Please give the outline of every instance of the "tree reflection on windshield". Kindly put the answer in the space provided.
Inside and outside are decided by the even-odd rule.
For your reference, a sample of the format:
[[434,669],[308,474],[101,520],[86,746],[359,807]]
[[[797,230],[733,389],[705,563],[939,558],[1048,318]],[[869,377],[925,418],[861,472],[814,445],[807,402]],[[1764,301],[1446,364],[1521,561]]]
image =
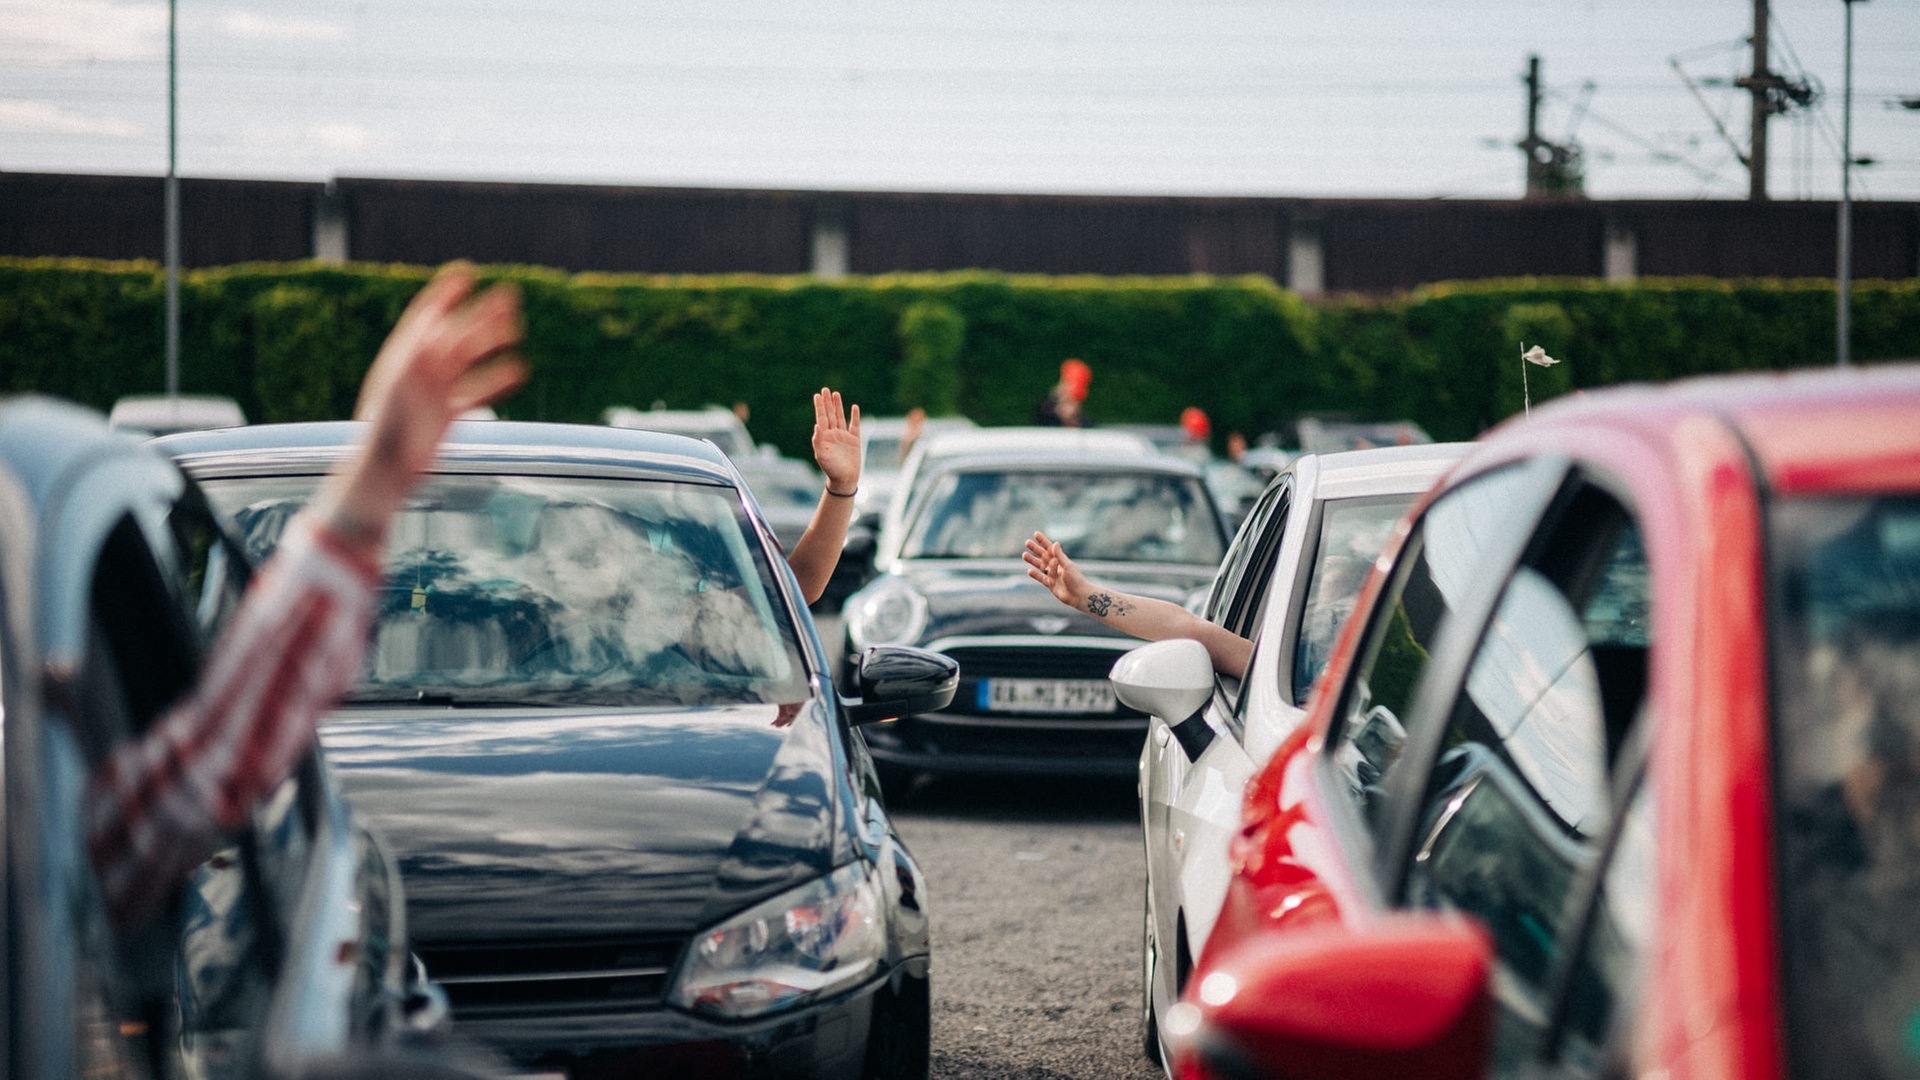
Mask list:
[[[695,484],[530,477],[438,476],[429,481],[394,525],[374,639],[354,699],[367,702],[442,701],[457,705],[502,703],[685,705],[791,702],[807,693],[789,618],[769,589],[770,567],[731,488]],[[209,482],[209,493],[236,524],[256,559],[271,549],[293,508],[308,498],[314,478],[260,478]]]
[[1072,472],[959,470],[942,478],[923,500],[903,550],[907,558],[1012,558],[1037,530],[1055,539],[1074,559],[1217,565],[1223,556],[1224,539],[1216,508],[1198,479],[1166,474],[1092,471]]

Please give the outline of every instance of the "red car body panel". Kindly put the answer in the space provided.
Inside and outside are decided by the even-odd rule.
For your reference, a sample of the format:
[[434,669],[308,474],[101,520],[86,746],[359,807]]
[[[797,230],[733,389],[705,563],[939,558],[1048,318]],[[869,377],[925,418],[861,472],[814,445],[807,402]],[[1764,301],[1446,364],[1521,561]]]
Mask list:
[[[1631,1031],[1635,1067],[1663,1069],[1671,1078],[1783,1076],[1785,1064],[1772,814],[1773,792],[1763,501],[1770,496],[1920,491],[1920,366],[1885,369],[1693,381],[1660,388],[1628,388],[1567,399],[1489,433],[1437,491],[1504,464],[1543,457],[1569,459],[1622,495],[1641,527],[1654,596],[1646,701],[1655,729],[1648,756],[1656,799],[1658,904],[1653,940],[1640,958],[1641,986]],[[1343,629],[1304,724],[1248,786],[1227,901],[1189,985],[1189,998],[1221,956],[1256,938],[1334,921],[1360,929],[1389,911],[1334,825],[1335,813],[1317,761],[1346,680],[1367,619],[1355,616]],[[1409,530],[1410,515],[1363,587],[1355,615],[1372,611]]]

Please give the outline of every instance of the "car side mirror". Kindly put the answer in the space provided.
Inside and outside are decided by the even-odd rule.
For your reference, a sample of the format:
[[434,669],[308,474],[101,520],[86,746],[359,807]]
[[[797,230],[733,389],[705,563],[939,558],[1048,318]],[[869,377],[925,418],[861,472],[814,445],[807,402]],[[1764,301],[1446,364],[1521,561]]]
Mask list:
[[1202,711],[1212,696],[1215,683],[1212,662],[1204,646],[1195,639],[1169,639],[1142,646],[1126,653],[1113,665],[1109,677],[1119,701],[1131,708],[1157,716],[1167,724],[1189,760],[1196,760],[1215,736]]
[[957,690],[960,671],[958,662],[942,654],[909,646],[883,645],[869,647],[860,658],[856,678],[858,698],[842,698],[842,705],[855,725],[899,718],[940,709],[951,703]]
[[1237,945],[1209,964],[1166,1020],[1177,1075],[1197,1064],[1206,1075],[1232,1080],[1279,1075],[1308,1080],[1356,1076],[1417,1076],[1457,1080],[1485,1077],[1490,1060],[1493,1027],[1492,944],[1479,926],[1458,917],[1422,914],[1387,918],[1357,930],[1338,926],[1280,934],[1264,933]]

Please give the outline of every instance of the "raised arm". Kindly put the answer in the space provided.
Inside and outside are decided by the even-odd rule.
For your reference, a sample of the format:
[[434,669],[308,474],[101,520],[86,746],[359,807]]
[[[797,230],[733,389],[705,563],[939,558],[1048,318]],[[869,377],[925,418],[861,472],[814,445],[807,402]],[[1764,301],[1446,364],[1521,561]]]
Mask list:
[[825,478],[825,489],[808,527],[787,557],[807,603],[812,604],[824,593],[838,561],[854,511],[854,496],[857,492],[862,466],[859,405],[853,405],[848,416],[839,393],[824,387],[813,396],[816,419],[811,442],[815,459]]
[[1243,678],[1252,652],[1252,642],[1208,621],[1181,606],[1162,600],[1134,595],[1090,582],[1060,546],[1039,531],[1026,542],[1023,557],[1029,567],[1028,576],[1045,586],[1061,602],[1127,634],[1149,641],[1188,637],[1202,642],[1217,672],[1236,678]]
[[115,922],[131,929],[157,911],[188,872],[209,857],[258,800],[289,776],[312,742],[317,722],[351,683],[359,668],[373,617],[384,537],[391,517],[431,459],[450,421],[464,410],[502,398],[525,378],[525,364],[510,352],[522,336],[517,295],[499,287],[470,300],[475,278],[465,266],[450,267],[434,278],[408,306],[366,375],[356,415],[369,423],[363,444],[323,484],[311,505],[291,521],[274,555],[262,566],[187,696],[173,705],[139,738],[117,748],[89,778],[88,849]]

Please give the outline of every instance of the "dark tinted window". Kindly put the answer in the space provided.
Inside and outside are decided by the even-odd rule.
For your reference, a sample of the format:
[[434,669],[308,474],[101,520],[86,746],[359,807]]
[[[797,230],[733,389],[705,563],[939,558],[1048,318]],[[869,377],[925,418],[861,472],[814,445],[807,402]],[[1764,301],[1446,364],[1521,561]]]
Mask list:
[[1771,510],[1770,530],[1776,603],[1773,633],[1780,808],[1777,812],[1788,1026],[1793,1073],[1806,1077],[1920,1076],[1920,938],[1912,928],[1920,903],[1920,496],[1903,496],[1779,500]]

